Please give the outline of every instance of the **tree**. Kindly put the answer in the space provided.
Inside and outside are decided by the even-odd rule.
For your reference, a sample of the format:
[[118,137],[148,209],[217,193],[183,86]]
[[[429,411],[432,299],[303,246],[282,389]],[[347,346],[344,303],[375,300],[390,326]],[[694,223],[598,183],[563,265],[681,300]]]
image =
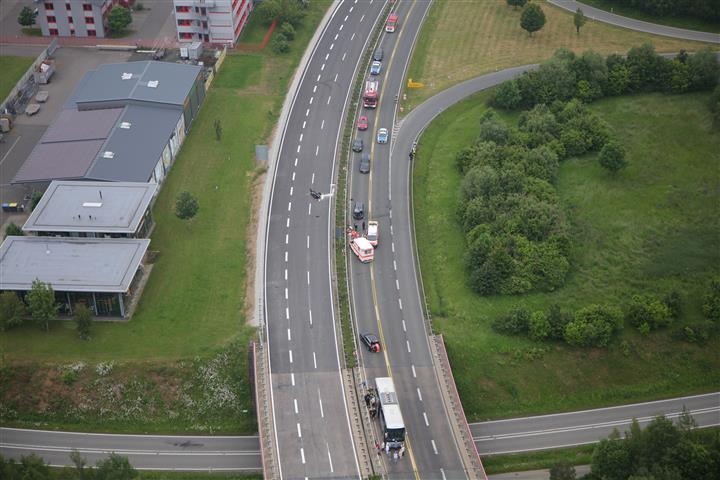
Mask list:
[[76,328],[79,338],[86,340],[90,340],[90,333],[93,320],[92,312],[83,304],[75,304],[75,312],[74,319],[76,324]]
[[573,320],[568,323],[565,328],[564,337],[567,343],[574,346],[588,347],[592,346],[597,347],[606,347],[615,331],[619,330],[622,326],[622,314],[620,310],[615,307],[602,305],[590,305],[577,311]]
[[42,198],[43,194],[43,192],[35,190],[31,195],[30,206],[32,212],[36,207]]
[[524,7],[526,4],[528,0],[507,0],[507,4],[510,6],[514,7],[516,9],[520,7]]
[[28,6],[24,6],[21,10],[18,17],[18,22],[21,26],[25,27],[29,27],[35,24],[36,20],[36,15],[34,11]]
[[27,301],[33,322],[46,331],[49,331],[49,322],[56,319],[57,315],[58,307],[55,301],[55,294],[50,284],[46,284],[38,279],[33,281],[31,290],[27,295]]
[[546,17],[541,7],[537,4],[533,3],[528,3],[523,9],[520,24],[522,28],[528,32],[530,37],[535,32],[540,30],[546,24]]
[[281,32],[275,35],[273,39],[272,46],[273,51],[278,54],[289,52],[290,48],[289,42],[286,36]]
[[578,8],[574,15],[574,24],[576,28],[576,34],[579,34],[580,28],[585,25],[586,21],[587,23],[587,18],[584,13],[580,8]]
[[614,174],[627,166],[628,162],[625,157],[625,151],[621,144],[615,141],[608,141],[603,147],[600,152],[598,159],[601,166]]
[[291,23],[286,21],[280,27],[280,33],[281,33],[285,36],[288,41],[292,41],[295,37],[296,32],[295,29]]
[[108,16],[108,25],[111,31],[116,34],[123,34],[132,21],[132,18],[129,9],[116,4],[111,10]]
[[24,233],[21,228],[14,223],[15,222],[10,222],[6,228],[5,232],[7,236],[24,236]]
[[87,460],[82,456],[78,450],[74,449],[70,453],[69,457],[75,466],[76,471],[78,480],[84,480],[90,476],[85,468],[87,464]]
[[260,18],[264,24],[268,25],[280,15],[281,10],[281,6],[278,0],[265,0],[257,5],[254,10],[254,14]]
[[9,291],[5,291],[0,294],[0,331],[4,331],[6,330],[22,324],[26,311],[25,306],[22,301],[15,292]]
[[188,220],[193,218],[197,213],[199,209],[198,200],[191,194],[187,191],[183,191],[177,196],[175,207],[175,212],[177,217],[183,220]]
[[129,458],[113,453],[106,459],[96,462],[95,479],[98,480],[132,480],[138,476],[138,472],[133,468],[128,459]]
[[554,465],[550,469],[550,480],[576,480],[576,473],[574,467],[570,465],[567,461],[563,461]]

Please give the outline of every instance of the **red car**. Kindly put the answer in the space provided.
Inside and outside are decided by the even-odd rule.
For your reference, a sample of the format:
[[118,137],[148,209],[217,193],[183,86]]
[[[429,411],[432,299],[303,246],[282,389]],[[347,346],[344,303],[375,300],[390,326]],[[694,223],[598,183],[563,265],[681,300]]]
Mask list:
[[366,130],[368,127],[368,120],[367,116],[360,116],[358,120],[357,125],[358,130]]

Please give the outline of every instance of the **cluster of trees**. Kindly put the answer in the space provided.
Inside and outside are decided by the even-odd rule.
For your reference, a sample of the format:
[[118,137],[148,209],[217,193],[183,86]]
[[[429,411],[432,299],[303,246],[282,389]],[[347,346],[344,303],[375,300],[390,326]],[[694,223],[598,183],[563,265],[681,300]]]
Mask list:
[[649,14],[660,17],[686,16],[715,21],[720,20],[720,9],[716,0],[606,0],[607,2],[623,6],[629,6]]
[[51,470],[41,457],[34,454],[22,456],[18,462],[13,459],[6,459],[0,454],[0,478],[10,480],[23,480],[27,479],[38,480],[48,480],[52,479],[63,480],[130,480],[138,478],[139,474],[132,466],[127,457],[112,453],[106,458],[97,462],[95,468],[87,467],[87,460],[76,449],[69,455],[74,467],[66,467],[60,470]]
[[[55,293],[51,285],[36,279],[32,284],[32,288],[27,294],[24,302],[15,292],[5,291],[0,294],[0,332],[23,325],[28,320],[33,324],[48,332],[51,321],[56,320],[59,307],[55,299]],[[93,319],[92,313],[84,304],[76,304],[74,310],[74,319],[78,336],[85,340],[89,340]]]
[[125,33],[132,20],[130,9],[121,5],[115,5],[108,15],[108,26],[111,32],[116,35],[121,35]]
[[565,101],[576,98],[586,103],[608,96],[615,96],[630,93],[658,91],[675,93],[710,90],[717,86],[720,75],[720,65],[714,52],[706,49],[692,55],[682,52],[674,58],[667,58],[657,54],[651,44],[631,48],[626,57],[616,54],[605,57],[593,51],[587,51],[580,55],[566,49],[558,49],[551,59],[541,64],[538,69],[524,74],[516,79],[505,82],[499,86],[489,103],[493,106],[504,109],[529,109],[538,104],[550,104],[556,100]]
[[273,39],[272,46],[273,50],[277,53],[284,53],[290,50],[290,43],[295,37],[295,29],[301,25],[306,14],[305,10],[307,2],[295,0],[265,0],[259,3],[255,9],[254,14],[259,16],[266,25],[270,25],[273,21],[277,21],[279,28]]
[[560,161],[569,156],[578,156],[590,151],[604,151],[612,147],[615,161],[608,168],[625,166],[624,151],[611,140],[609,125],[576,100],[565,103],[557,101],[550,105],[538,104],[531,110],[521,114],[517,129],[511,128],[491,109],[481,117],[479,136],[475,144],[460,151],[456,156],[456,163],[463,176],[458,207],[458,215],[466,234],[467,246],[465,260],[471,288],[481,294],[518,294],[533,291],[551,291],[563,285],[569,266],[568,258],[570,243],[566,218],[559,204],[554,184]]

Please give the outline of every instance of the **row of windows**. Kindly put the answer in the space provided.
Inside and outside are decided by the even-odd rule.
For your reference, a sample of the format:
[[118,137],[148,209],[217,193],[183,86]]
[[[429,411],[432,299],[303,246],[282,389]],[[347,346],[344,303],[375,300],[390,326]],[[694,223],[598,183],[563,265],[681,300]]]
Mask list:
[[[45,2],[44,5],[45,10],[50,11],[54,10],[54,4],[49,2]],[[92,11],[92,5],[90,4],[83,4],[83,10],[86,11]],[[71,4],[69,3],[65,3],[65,6],[66,10],[70,11],[71,9]]]
[[[85,20],[85,24],[94,24],[94,18],[92,17],[85,17],[84,20]],[[50,23],[56,23],[56,17],[54,16],[48,16],[47,18],[47,22]],[[69,16],[67,17],[68,23],[74,23],[74,21],[73,17]]]
[[[192,12],[193,7],[187,6],[176,6],[176,12],[179,13],[188,13]],[[206,15],[207,13],[206,7],[194,7],[194,12],[202,15]]]
[[[58,29],[49,29],[49,35],[54,36],[58,36],[59,34]],[[90,37],[95,37],[96,35],[96,31],[94,30],[88,30],[86,34]],[[75,35],[75,31],[76,30],[72,29],[70,31],[70,36]]]

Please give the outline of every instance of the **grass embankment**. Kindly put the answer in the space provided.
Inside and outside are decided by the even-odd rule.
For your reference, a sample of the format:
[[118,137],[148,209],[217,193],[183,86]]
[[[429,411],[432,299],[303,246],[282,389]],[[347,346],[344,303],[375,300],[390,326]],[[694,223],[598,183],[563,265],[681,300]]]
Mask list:
[[32,64],[35,58],[31,57],[5,56],[0,56],[0,71],[4,73],[0,77],[0,103],[4,100],[22,76]]
[[545,26],[531,37],[520,26],[520,11],[508,6],[504,0],[495,0],[463,2],[446,0],[434,1],[430,14],[420,34],[409,70],[408,77],[425,85],[422,89],[408,90],[407,108],[412,108],[431,96],[455,84],[482,74],[510,67],[540,62],[549,58],[556,49],[563,47],[578,52],[591,49],[602,54],[624,53],[632,47],[651,42],[659,52],[677,52],[683,49],[694,51],[708,44],[651,35],[608,25],[600,22],[590,21],[576,35],[572,13],[543,2],[541,4],[547,18]]
[[[172,421],[167,412],[159,411],[156,418],[143,420],[142,427],[131,418],[106,426],[100,420],[96,428],[115,431],[204,431],[210,428],[215,431],[254,432],[256,427],[252,413],[246,351],[255,329],[247,326],[245,291],[249,265],[254,261],[249,246],[255,237],[251,223],[252,187],[258,182],[264,170],[255,166],[255,144],[267,144],[283,102],[288,83],[306,46],[330,2],[311,2],[303,27],[298,28],[289,55],[275,55],[268,49],[261,53],[228,56],[162,189],[154,208],[156,224],[150,249],[160,252],[137,310],[130,322],[94,324],[91,341],[78,340],[72,322],[56,322],[48,334],[27,326],[4,333],[0,339],[6,373],[16,361],[37,371],[28,378],[43,378],[55,383],[62,382],[62,375],[52,374],[60,363],[115,361],[119,370],[129,369],[130,374],[157,384],[181,384],[188,374],[186,361],[199,357],[208,361],[223,353],[231,345],[238,345],[241,364],[238,373],[242,389],[240,402],[251,412],[244,417],[217,418],[208,426],[199,421],[188,423]],[[70,405],[62,409],[47,411],[47,406],[39,403],[16,405],[14,420],[64,424],[63,428],[85,429],[93,414],[67,418],[73,406],[69,398]],[[174,199],[182,190],[188,190],[199,199],[200,211],[190,223],[184,223],[174,215]],[[35,382],[19,381],[6,387],[20,397],[34,398],[33,392],[44,387]],[[159,387],[147,392],[147,396],[178,395]],[[216,140],[214,123],[218,119],[222,124],[222,139]],[[157,378],[153,369],[163,372]]]
[[628,96],[600,101],[589,107],[608,121],[627,150],[630,166],[614,179],[601,169],[594,154],[568,160],[560,167],[558,193],[572,225],[571,272],[564,287],[555,292],[508,297],[480,297],[468,289],[463,262],[465,236],[455,217],[460,177],[454,161],[455,153],[475,140],[487,93],[460,103],[435,120],[423,136],[414,173],[415,218],[425,292],[436,329],[444,335],[467,417],[472,421],[493,418],[602,406],[712,390],[720,383],[720,338],[701,346],[675,341],[667,330],[643,337],[629,327],[606,349],[577,350],[558,343],[540,342],[497,334],[489,327],[492,320],[516,306],[545,311],[554,302],[572,310],[593,303],[622,303],[638,292],[660,295],[675,288],[685,297],[684,322],[700,320],[703,291],[720,264],[718,243],[720,192],[717,187],[720,177],[720,136],[711,130],[711,118],[706,106],[707,94]]
[[508,455],[486,456],[482,458],[483,465],[487,474],[496,474],[510,472],[518,472],[531,470],[548,469],[559,463],[564,461],[574,465],[589,465],[592,459],[592,455],[595,445],[585,445],[576,447]]
[[716,33],[720,33],[720,24],[709,20],[691,17],[684,17],[674,16],[660,17],[651,15],[628,5],[623,5],[605,0],[582,0],[583,3],[612,13],[647,22],[679,28]]

